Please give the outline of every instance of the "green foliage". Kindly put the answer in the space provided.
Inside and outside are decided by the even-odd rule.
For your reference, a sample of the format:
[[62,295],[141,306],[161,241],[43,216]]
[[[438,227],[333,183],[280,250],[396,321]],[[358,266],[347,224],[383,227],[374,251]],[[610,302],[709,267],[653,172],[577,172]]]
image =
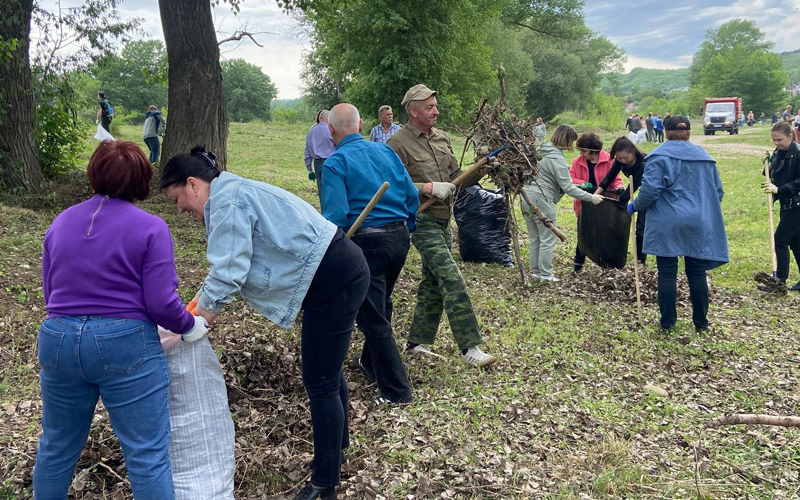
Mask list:
[[[133,112],[138,112],[137,118],[140,122],[148,106],[153,105],[160,107],[166,106],[168,93],[166,79],[168,69],[166,49],[160,40],[137,40],[126,43],[119,54],[110,52],[93,66],[92,71],[96,78],[96,87],[88,93],[94,101],[98,90],[103,90],[116,109],[121,107]],[[119,119],[118,111],[115,119]]]
[[277,94],[277,89],[269,77],[257,66],[240,59],[234,59],[222,63],[222,78],[228,116],[231,121],[238,122],[247,122],[255,120],[270,120],[270,102]]
[[779,56],[764,49],[754,50],[744,45],[737,45],[725,53],[717,55],[710,59],[701,72],[699,86],[704,89],[709,96],[735,96],[742,97],[745,114],[750,110],[768,113],[776,109],[788,97],[783,89],[786,79]]
[[582,111],[572,110],[562,112],[553,117],[547,126],[552,129],[561,124],[568,124],[574,127],[581,133],[591,131],[616,131],[625,123],[626,113],[624,102],[618,97],[606,94],[600,91],[594,91]]
[[493,11],[490,3],[483,4],[481,0],[413,0],[402,2],[394,0],[376,0],[350,3],[332,15],[313,14],[307,18],[314,26],[313,52],[306,60],[306,78],[315,74],[306,90],[314,103],[326,108],[340,97],[359,107],[364,114],[374,113],[384,103],[397,108],[408,88],[421,82],[438,91],[443,121],[461,118],[464,111],[475,106],[494,77],[489,62],[490,50],[483,42],[485,38],[484,23],[500,12]]
[[703,70],[708,63],[716,56],[726,54],[738,46],[742,47],[747,51],[753,52],[770,51],[775,44],[766,40],[764,32],[759,29],[755,21],[743,19],[732,19],[716,29],[709,29],[706,34],[705,39],[700,48],[695,54],[690,69],[690,84],[694,86],[700,83]]
[[78,120],[75,110],[74,92],[66,79],[49,78],[35,83],[34,88],[36,99],[36,116],[35,139],[40,151],[40,166],[45,177],[52,178],[74,169],[80,163],[80,155],[84,152],[87,133],[91,127],[84,122]]
[[3,39],[3,37],[0,37],[0,63],[5,59],[9,59],[13,58],[13,54],[17,49],[19,45],[19,41],[16,37],[8,40]]
[[581,0],[510,0],[505,3],[502,13],[504,23],[518,26],[529,30],[541,36],[559,39],[573,39],[582,36],[585,31],[583,10],[585,2]]
[[791,81],[796,82],[800,77],[800,50],[797,50],[778,54],[782,62],[783,69]]
[[639,100],[641,92],[655,91],[666,92],[689,88],[689,68],[673,69],[653,69],[636,67],[628,73],[609,73],[602,76],[600,83],[600,88],[605,91],[613,93],[620,96],[625,95],[631,96],[634,100]]

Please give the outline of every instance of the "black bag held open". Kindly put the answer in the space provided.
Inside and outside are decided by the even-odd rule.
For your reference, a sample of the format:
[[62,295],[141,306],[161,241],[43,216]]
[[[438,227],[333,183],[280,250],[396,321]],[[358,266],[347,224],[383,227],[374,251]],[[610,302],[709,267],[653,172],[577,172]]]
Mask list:
[[627,260],[630,232],[631,218],[627,213],[625,204],[614,200],[606,200],[597,205],[586,202],[581,202],[581,208],[578,220],[578,246],[581,252],[602,268],[623,268]]

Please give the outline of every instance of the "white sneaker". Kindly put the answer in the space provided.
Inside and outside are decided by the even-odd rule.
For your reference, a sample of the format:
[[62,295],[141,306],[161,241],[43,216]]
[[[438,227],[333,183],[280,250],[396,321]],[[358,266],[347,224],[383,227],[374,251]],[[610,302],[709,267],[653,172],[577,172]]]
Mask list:
[[497,360],[497,358],[484,352],[478,346],[473,346],[468,349],[466,353],[462,356],[465,362],[472,365],[480,367],[486,367],[494,364]]
[[561,280],[553,276],[542,276],[539,278],[543,281],[552,282],[558,282]]
[[406,348],[405,352],[411,354],[415,354],[423,356],[429,356],[433,357],[442,358],[442,356],[434,352],[426,347],[422,344],[417,344],[414,348],[410,349]]
[[535,280],[541,280],[543,279],[541,275],[537,273],[531,273],[532,279]]

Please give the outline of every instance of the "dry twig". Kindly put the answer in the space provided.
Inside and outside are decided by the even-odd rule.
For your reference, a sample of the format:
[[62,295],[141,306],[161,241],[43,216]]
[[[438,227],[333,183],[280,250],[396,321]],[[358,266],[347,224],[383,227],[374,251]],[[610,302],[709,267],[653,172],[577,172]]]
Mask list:
[[787,427],[800,427],[800,417],[794,416],[778,416],[759,414],[731,414],[713,419],[711,423],[714,427],[719,427],[725,425],[737,425],[741,424],[756,425],[769,425]]

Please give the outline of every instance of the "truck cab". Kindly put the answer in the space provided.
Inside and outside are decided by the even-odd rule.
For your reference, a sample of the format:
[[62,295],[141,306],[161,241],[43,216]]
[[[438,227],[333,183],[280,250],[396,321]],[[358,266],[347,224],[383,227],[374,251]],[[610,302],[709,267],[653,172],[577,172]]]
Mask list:
[[705,135],[713,135],[718,131],[727,131],[730,135],[738,134],[739,124],[739,119],[741,115],[741,98],[714,98],[705,100],[703,122]]

